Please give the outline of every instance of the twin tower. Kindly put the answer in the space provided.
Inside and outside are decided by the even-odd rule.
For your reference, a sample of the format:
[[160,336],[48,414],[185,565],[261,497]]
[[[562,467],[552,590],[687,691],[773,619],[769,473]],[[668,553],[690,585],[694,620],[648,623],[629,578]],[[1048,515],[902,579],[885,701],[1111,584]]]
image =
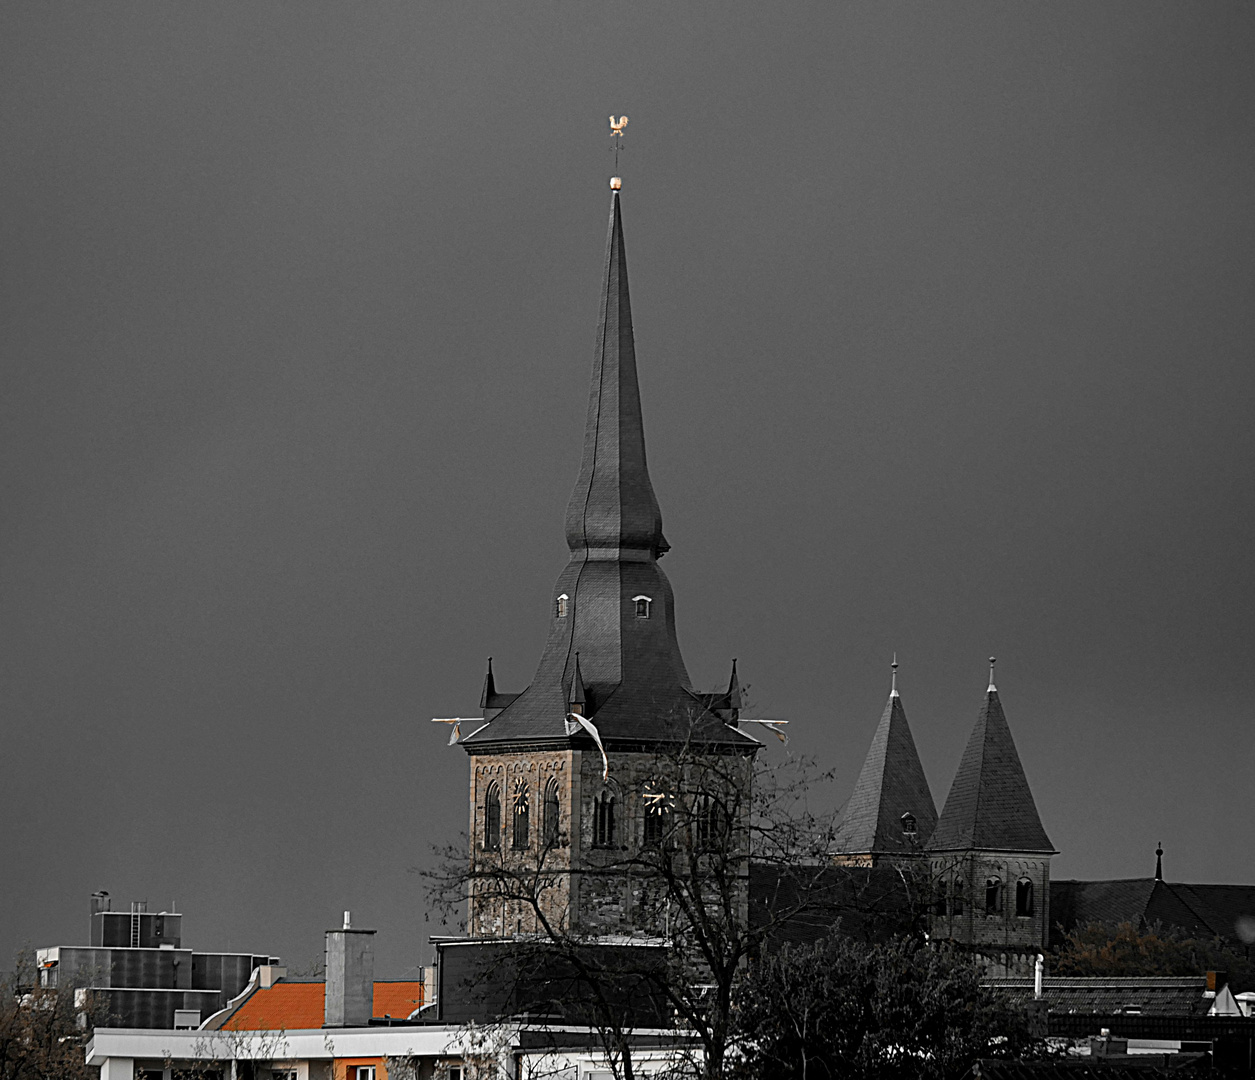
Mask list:
[[[711,693],[693,689],[676,638],[672,589],[658,562],[668,549],[646,462],[619,191],[613,191],[583,456],[564,522],[570,558],[554,586],[548,610],[549,635],[533,681],[520,693],[498,692],[490,664],[481,699],[486,724],[460,742],[470,756],[471,861],[520,859],[543,851],[564,885],[554,893],[555,918],[591,934],[650,933],[632,884],[609,872],[616,852],[649,842],[651,795],[659,749],[681,738],[740,766],[748,786],[758,742],[736,728],[741,700],[734,666],[728,689]],[[898,694],[893,691],[842,823],[834,861],[866,864],[905,858],[930,867],[936,893],[931,918],[935,935],[975,947],[1003,969],[1017,970],[1045,943],[1051,845],[1045,835],[992,681],[941,818],[933,803]],[[528,930],[518,913],[471,893],[468,932],[477,938]]]

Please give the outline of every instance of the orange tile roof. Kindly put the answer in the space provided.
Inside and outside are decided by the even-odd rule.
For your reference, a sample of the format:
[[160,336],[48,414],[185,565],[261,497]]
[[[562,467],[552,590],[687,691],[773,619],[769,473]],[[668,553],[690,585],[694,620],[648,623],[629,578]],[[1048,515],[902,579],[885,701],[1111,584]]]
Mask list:
[[323,1027],[325,983],[293,983],[281,981],[268,988],[257,990],[242,1003],[222,1026],[226,1030],[299,1030]]
[[[266,989],[259,989],[249,996],[221,1026],[226,1030],[299,1030],[321,1028],[324,1022],[325,1008],[325,984],[281,981]],[[372,1013],[374,1017],[390,1016],[396,1019],[406,1017],[423,1003],[423,984],[418,982],[375,982]]]
[[382,982],[376,981],[373,990],[373,1017],[389,1016],[395,1019],[404,1019],[423,1004],[423,984],[418,982]]

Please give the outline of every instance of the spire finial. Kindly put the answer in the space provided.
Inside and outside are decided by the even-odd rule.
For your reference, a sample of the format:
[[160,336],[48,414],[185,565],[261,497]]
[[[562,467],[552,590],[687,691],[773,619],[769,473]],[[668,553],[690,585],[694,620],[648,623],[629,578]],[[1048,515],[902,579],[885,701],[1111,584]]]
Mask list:
[[1156,864],[1155,881],[1163,881],[1162,861],[1163,850],[1161,841],[1159,841],[1156,850]]
[[898,697],[899,695],[896,686],[896,677],[898,665],[896,658],[896,650],[893,654],[893,659],[891,665],[891,697]]
[[987,692],[996,692],[995,677],[995,671],[996,657],[990,655],[989,660],[990,668],[989,683]]
[[[620,116],[617,121],[612,113],[609,118],[611,144],[610,148],[615,155],[614,166],[617,175],[618,169],[618,160],[625,128],[629,121],[628,116]],[[612,190],[616,191],[620,190],[622,182],[619,176],[615,175],[611,178],[610,185]]]

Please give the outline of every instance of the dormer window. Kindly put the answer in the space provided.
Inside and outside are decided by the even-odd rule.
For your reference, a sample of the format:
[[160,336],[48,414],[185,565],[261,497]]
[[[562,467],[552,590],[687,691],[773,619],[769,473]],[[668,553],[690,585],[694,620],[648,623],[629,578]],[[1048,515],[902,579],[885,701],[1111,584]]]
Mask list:
[[556,605],[556,618],[565,618],[568,616],[569,604],[569,599],[568,595],[564,593],[557,598]]
[[909,840],[914,841],[917,836],[917,825],[915,816],[908,812],[902,815],[900,819],[903,834]]
[[635,617],[645,619],[650,618],[650,612],[652,601],[650,597],[643,595],[638,595],[633,598],[635,606]]

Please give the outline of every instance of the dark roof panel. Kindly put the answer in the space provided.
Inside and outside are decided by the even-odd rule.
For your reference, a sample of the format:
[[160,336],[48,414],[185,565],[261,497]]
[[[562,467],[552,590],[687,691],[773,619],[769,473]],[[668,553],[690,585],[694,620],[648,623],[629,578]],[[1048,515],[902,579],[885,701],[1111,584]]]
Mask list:
[[[931,838],[937,819],[935,804],[920,762],[900,696],[894,691],[886,705],[859,776],[837,829],[834,850],[841,853],[907,853],[919,850]],[[916,833],[913,839],[904,834],[902,817],[909,812],[915,819]]]
[[1034,852],[1053,852],[1053,846],[1045,833],[996,690],[991,685],[966,748],[929,846],[931,850],[948,851],[975,849]]

